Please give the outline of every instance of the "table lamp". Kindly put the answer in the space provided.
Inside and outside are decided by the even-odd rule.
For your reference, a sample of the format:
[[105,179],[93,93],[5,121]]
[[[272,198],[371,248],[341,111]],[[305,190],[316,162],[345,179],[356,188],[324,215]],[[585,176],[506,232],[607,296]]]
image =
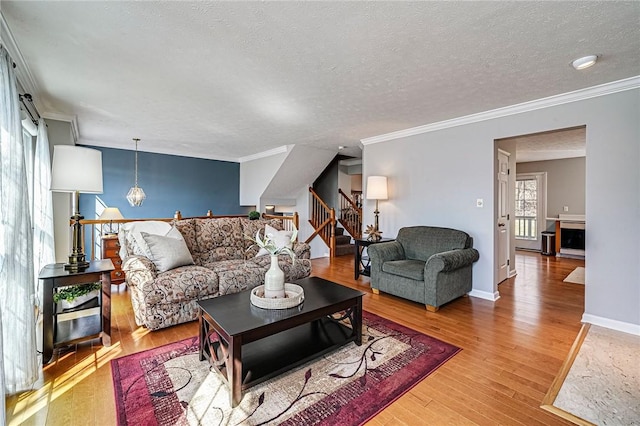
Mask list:
[[109,227],[109,231],[103,235],[114,235],[117,233],[113,231],[113,220],[120,220],[125,219],[117,207],[106,207],[103,211],[98,220],[109,220],[110,222]]
[[73,232],[72,241],[72,249],[69,255],[69,263],[64,265],[65,269],[75,271],[86,269],[89,265],[84,252],[84,236],[83,227],[80,222],[84,218],[79,212],[79,193],[86,193],[98,194],[103,192],[102,165],[102,153],[97,150],[71,145],[55,145],[54,150],[52,168],[51,190],[55,192],[67,192],[72,193],[72,206],[73,214],[71,218]]
[[372,200],[376,200],[376,207],[374,212],[375,218],[375,226],[374,224],[375,231],[379,231],[379,221],[378,217],[379,213],[378,204],[379,200],[388,200],[387,181],[387,176],[369,176],[367,179],[367,187],[366,198]]

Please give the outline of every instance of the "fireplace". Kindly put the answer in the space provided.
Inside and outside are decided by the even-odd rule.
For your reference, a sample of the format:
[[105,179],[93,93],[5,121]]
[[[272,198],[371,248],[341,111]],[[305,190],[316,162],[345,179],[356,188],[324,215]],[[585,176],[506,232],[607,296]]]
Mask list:
[[584,216],[576,215],[560,215],[560,254],[563,255],[576,256],[585,257],[585,234],[586,228],[584,218]]

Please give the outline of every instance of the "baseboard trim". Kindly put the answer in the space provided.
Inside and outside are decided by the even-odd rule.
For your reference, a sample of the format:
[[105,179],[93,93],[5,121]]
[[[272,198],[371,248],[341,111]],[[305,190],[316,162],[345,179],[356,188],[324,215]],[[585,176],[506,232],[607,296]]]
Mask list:
[[582,322],[615,330],[634,335],[640,336],[640,325],[624,322],[589,314],[584,313],[582,317]]
[[494,293],[477,290],[472,290],[468,295],[470,296],[492,301],[497,301],[500,297],[500,295],[498,291],[494,292]]

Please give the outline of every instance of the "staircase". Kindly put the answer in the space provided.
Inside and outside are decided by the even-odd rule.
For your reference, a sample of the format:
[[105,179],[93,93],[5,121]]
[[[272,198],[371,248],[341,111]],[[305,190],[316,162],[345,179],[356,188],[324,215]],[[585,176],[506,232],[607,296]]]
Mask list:
[[344,235],[344,228],[336,226],[335,231],[335,256],[349,255],[354,254],[354,244],[351,243],[351,236],[347,235]]
[[[341,201],[341,206],[346,203],[346,207],[341,207],[342,215],[340,221],[336,220],[335,209],[328,206],[311,187],[309,188],[312,198],[309,222],[316,231],[304,242],[309,243],[314,237],[318,236],[326,243],[330,251],[330,257],[354,254],[355,249],[352,243],[350,234],[356,238],[360,238],[361,218],[361,210],[339,189],[340,194],[344,200]],[[345,228],[337,226],[339,222]],[[345,234],[345,229],[349,234]]]
[[335,257],[336,246],[336,240],[335,235],[336,225],[335,210],[327,205],[310,186],[309,191],[312,196],[311,201],[309,222],[314,229],[314,231],[308,239],[304,242],[309,243],[317,236],[321,238],[329,248],[329,253],[331,258]]

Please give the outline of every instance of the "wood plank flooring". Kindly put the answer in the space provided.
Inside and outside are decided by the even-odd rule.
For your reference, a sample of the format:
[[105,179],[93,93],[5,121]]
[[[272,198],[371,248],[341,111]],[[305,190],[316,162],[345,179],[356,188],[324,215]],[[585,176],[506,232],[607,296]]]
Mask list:
[[[557,425],[571,424],[539,407],[570,349],[581,327],[580,321],[584,308],[584,286],[561,282],[576,266],[584,266],[584,261],[542,256],[536,253],[518,252],[516,256],[517,276],[499,285],[500,298],[496,303],[471,297],[458,298],[435,313],[427,312],[424,306],[385,294],[375,295],[371,292],[368,276],[353,280],[353,256],[341,256],[331,262],[327,259],[313,260],[313,274],[366,292],[363,309],[461,347],[462,351],[370,421],[368,425]],[[37,390],[7,397],[7,425],[105,425],[116,424],[112,379],[109,361],[118,357],[182,339],[197,334],[197,321],[152,332],[135,325],[128,293],[121,287],[117,292],[115,285],[112,301],[112,346],[105,348],[97,341],[87,342],[58,355],[54,362],[45,367]]]

